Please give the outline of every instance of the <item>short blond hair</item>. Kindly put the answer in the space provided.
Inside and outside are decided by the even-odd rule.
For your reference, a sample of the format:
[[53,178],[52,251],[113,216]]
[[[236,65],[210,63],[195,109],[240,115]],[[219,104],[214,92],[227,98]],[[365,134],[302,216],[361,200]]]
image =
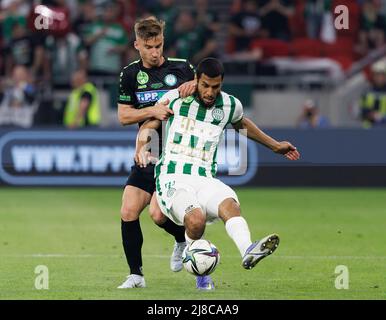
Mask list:
[[139,20],[135,25],[134,28],[136,37],[145,40],[151,39],[163,34],[165,26],[165,22],[161,20],[158,20],[155,16],[151,16],[144,19]]

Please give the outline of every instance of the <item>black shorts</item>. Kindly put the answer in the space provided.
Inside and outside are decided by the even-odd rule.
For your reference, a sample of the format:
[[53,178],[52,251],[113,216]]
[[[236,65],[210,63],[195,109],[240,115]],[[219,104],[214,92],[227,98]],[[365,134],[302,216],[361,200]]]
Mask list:
[[155,186],[154,169],[155,165],[149,165],[145,168],[141,168],[136,164],[131,167],[131,172],[126,182],[126,186],[129,185],[136,187],[145,191],[152,195],[155,191]]

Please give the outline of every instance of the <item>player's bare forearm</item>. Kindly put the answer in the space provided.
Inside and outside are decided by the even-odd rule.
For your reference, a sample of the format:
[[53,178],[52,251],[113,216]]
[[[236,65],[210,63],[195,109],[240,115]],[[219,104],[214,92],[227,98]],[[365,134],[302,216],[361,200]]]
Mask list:
[[245,117],[244,118],[233,126],[237,130],[245,129],[247,137],[269,148],[273,151],[275,152],[277,148],[278,148],[280,143],[268,135],[266,134],[260,129],[249,119]]
[[150,141],[152,131],[158,129],[161,125],[161,121],[156,119],[150,119],[145,122],[140,128],[137,135],[137,149],[139,145],[141,147]]
[[123,125],[129,125],[138,123],[149,119],[152,117],[152,113],[150,109],[151,108],[136,109],[132,106],[130,105],[126,105],[118,104],[118,116],[119,122]]
[[284,155],[288,160],[297,160],[300,158],[300,154],[297,150],[290,142],[284,141],[279,142],[273,138],[266,134],[260,129],[249,119],[245,117],[240,121],[232,126],[237,130],[245,129],[247,137],[271,149],[273,152]]
[[154,160],[147,148],[148,143],[151,141],[153,132],[158,129],[161,125],[161,121],[156,119],[152,119],[146,121],[141,127],[137,135],[136,144],[136,149],[134,159],[137,164],[141,167],[146,167],[148,163]]

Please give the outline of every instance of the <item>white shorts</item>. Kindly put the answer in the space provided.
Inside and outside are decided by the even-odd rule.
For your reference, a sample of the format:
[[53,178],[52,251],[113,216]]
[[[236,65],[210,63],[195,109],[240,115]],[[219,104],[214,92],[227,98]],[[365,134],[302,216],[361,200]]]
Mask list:
[[195,208],[201,208],[206,217],[206,221],[209,223],[219,218],[218,213],[219,206],[225,199],[232,198],[239,203],[236,193],[228,186],[218,179],[198,176],[194,176],[182,174],[165,174],[159,176],[156,181],[157,193],[157,200],[162,212],[175,223],[179,225],[184,225],[184,215]]

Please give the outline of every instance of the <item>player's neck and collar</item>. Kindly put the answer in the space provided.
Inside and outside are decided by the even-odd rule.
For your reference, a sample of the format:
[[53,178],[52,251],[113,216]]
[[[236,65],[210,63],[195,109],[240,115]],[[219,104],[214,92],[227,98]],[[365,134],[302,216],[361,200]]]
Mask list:
[[215,107],[223,106],[223,96],[222,98],[223,91],[220,91],[220,92],[216,98],[213,104],[209,107],[206,106],[204,102],[200,99],[198,92],[197,91],[192,95],[194,99],[200,106],[205,108],[208,109],[217,108]]
[[167,65],[168,61],[168,59],[164,56],[162,56],[161,59],[160,64],[158,66],[154,66],[146,65],[146,67],[142,59],[139,60],[140,65],[141,69],[150,70],[158,69],[163,67]]

